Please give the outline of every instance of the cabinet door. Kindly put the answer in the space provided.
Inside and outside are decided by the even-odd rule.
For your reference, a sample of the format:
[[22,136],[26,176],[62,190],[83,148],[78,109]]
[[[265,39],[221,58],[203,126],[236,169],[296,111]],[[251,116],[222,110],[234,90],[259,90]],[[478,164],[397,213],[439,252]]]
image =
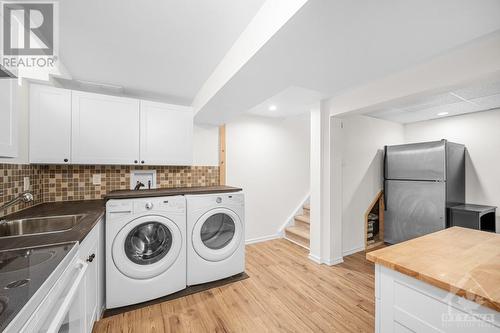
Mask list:
[[14,97],[15,81],[14,79],[6,78],[1,78],[0,81],[0,157],[17,157],[18,152],[17,149],[17,117],[14,111],[13,102]]
[[37,85],[31,85],[30,90],[30,163],[69,163],[71,155],[71,91],[54,87]]
[[134,99],[73,91],[72,96],[72,164],[131,164],[138,163],[139,155],[139,101]]
[[92,332],[94,322],[99,319],[102,305],[101,301],[102,285],[102,280],[103,274],[101,266],[102,260],[101,244],[102,228],[103,224],[101,220],[87,236],[82,243],[80,249],[80,259],[87,262],[88,266],[84,281],[85,295],[85,320],[86,332]]
[[190,165],[192,161],[193,147],[192,149],[193,131],[193,113],[192,108],[151,102],[141,101],[141,132],[140,149],[141,163],[149,165]]

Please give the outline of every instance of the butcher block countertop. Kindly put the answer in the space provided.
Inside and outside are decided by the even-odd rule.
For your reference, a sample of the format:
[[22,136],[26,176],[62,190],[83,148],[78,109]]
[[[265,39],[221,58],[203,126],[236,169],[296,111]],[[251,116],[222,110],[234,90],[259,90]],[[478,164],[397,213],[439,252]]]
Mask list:
[[368,260],[458,295],[500,312],[500,234],[491,233],[458,227],[453,227],[444,230],[371,252],[366,255]]
[[243,189],[234,187],[226,186],[204,186],[202,187],[183,187],[167,188],[147,190],[118,190],[109,192],[105,197],[105,199],[118,199],[133,198],[154,197],[169,196],[182,195],[205,194],[222,193],[233,192],[237,192]]

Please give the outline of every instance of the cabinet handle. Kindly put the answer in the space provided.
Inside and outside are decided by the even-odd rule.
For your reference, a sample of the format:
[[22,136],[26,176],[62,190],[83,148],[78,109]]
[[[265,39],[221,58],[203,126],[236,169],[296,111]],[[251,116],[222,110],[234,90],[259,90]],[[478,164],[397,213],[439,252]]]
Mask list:
[[93,262],[94,258],[95,260],[95,255],[94,253],[92,254],[88,257],[86,261],[90,263]]
[[146,162],[143,160],[142,159],[141,164],[144,164]]
[[68,159],[66,158],[65,157],[64,162],[68,162]]
[[134,163],[137,164],[139,162],[136,160],[134,160]]

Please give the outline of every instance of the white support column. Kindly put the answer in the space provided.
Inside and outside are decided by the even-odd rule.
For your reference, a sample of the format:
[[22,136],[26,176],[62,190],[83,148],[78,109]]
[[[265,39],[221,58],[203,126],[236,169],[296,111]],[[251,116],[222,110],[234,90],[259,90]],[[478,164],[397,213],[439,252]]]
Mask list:
[[[342,179],[343,159],[342,155],[343,151],[343,141],[342,128],[343,128],[341,119],[334,117],[330,117],[330,166],[331,170],[330,181],[330,204],[331,246],[331,255],[335,263],[342,262],[343,260],[343,246],[342,242],[343,236],[342,224],[343,216],[343,188]],[[329,113],[328,108],[322,112]]]
[[311,210],[310,251],[309,258],[315,262],[329,265],[333,265],[342,262],[341,247],[341,243],[334,242],[337,238],[341,240],[341,230],[332,224],[332,199],[338,197],[332,197],[332,194],[337,195],[336,191],[332,193],[331,180],[332,171],[331,166],[331,123],[329,113],[320,103],[311,110],[311,164],[310,168],[311,176],[311,198],[310,202]]
[[311,129],[310,133],[311,137],[310,150],[310,179],[311,185],[310,208],[310,251],[309,258],[317,263],[321,263],[321,197],[321,113],[320,106],[319,104],[310,111],[310,123]]

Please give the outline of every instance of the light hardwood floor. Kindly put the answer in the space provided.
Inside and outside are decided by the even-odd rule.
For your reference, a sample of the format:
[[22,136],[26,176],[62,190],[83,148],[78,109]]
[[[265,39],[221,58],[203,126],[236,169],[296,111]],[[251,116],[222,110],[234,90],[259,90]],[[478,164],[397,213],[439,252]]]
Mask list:
[[248,279],[196,294],[100,320],[94,327],[94,332],[134,332],[138,333],[149,332],[374,332],[374,267],[365,258],[365,253],[361,252],[345,258],[345,262],[339,265],[330,267],[312,263],[307,257],[308,251],[286,240],[281,239],[247,246],[247,267]]

